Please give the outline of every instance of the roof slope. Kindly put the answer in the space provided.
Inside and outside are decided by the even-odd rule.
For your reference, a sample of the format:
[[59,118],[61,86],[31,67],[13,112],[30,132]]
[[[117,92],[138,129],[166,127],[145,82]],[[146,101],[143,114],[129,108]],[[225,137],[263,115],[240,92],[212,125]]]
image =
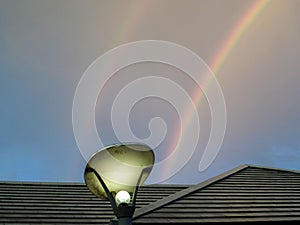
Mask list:
[[[154,185],[141,187],[137,197],[137,208],[134,219],[134,224],[140,224],[187,223],[191,224],[204,223],[275,221],[300,221],[300,172],[290,171],[244,165],[194,186],[170,185]],[[107,224],[114,217],[108,201],[100,200],[90,193],[84,183],[49,183],[27,182],[0,182],[0,224]]]
[[286,171],[262,167],[250,166],[245,165],[204,182],[176,193],[161,200],[136,211],[134,221],[135,224],[179,223],[179,224],[190,223],[207,223],[236,222],[283,221],[300,221],[300,173],[293,171]]
[[[85,184],[81,183],[50,183],[28,182],[0,182],[0,224],[8,223],[19,224],[73,224],[108,224],[110,220],[114,217],[109,201],[100,200],[93,195],[87,188]],[[164,197],[172,194],[188,187],[181,185],[153,185],[141,187],[137,198],[137,207],[142,207]]]

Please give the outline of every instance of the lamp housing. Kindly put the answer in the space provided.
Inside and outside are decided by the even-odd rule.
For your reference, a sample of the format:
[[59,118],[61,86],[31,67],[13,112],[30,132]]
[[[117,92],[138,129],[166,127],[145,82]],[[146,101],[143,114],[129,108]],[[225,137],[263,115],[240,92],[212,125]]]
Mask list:
[[149,146],[137,143],[131,143],[129,144],[119,144],[111,145],[99,150],[91,157],[86,166],[84,174],[85,183],[92,193],[99,198],[104,199],[108,199],[108,196],[101,182],[93,171],[97,172],[105,184],[110,193],[115,197],[116,194],[121,191],[125,191],[132,195],[138,186],[142,185],[147,178],[151,171],[155,160],[154,152]]

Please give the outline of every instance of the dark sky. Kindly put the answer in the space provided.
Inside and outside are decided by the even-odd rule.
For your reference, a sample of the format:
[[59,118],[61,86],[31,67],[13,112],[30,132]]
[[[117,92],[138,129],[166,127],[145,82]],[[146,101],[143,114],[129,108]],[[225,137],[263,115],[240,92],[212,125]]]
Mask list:
[[[131,108],[129,117],[121,113],[119,120],[128,122],[137,139],[144,140],[153,135],[160,140],[165,134],[165,138],[155,150],[157,162],[162,162],[174,153],[177,158],[158,167],[150,177],[148,182],[195,183],[244,163],[300,170],[300,102],[299,98],[300,72],[300,16],[299,12],[300,0],[274,0],[256,11],[257,15],[251,14],[252,6],[264,1],[249,0],[243,1],[235,0],[143,1],[103,1],[89,0],[85,1],[69,0],[58,1],[46,0],[0,0],[0,145],[0,180],[65,181],[83,181],[83,172],[86,162],[81,153],[85,151],[77,145],[72,123],[72,106],[77,86],[91,64],[104,53],[123,44],[146,40],[159,40],[183,46],[199,56],[203,61],[203,66],[211,69],[222,93],[226,107],[226,127],[224,139],[216,156],[208,168],[199,173],[198,168],[211,132],[220,121],[213,117],[210,106],[210,99],[204,96],[213,88],[212,79],[194,81],[187,72],[173,66],[155,62],[142,62],[125,67],[115,73],[104,83],[103,78],[114,63],[129,57],[125,50],[121,58],[111,58],[99,72],[98,88],[103,86],[95,105],[95,123],[103,144],[108,145],[118,142],[118,135],[114,131],[111,121],[112,106],[120,91],[143,78],[160,77],[161,81],[149,82],[134,90],[133,95],[150,91],[160,91],[175,98],[170,102],[155,95],[140,100]],[[171,177],[167,176],[190,151],[183,147],[175,151],[174,143],[192,143],[193,128],[198,126],[191,114],[184,116],[176,109],[176,104],[183,104],[186,99],[177,92],[172,93],[172,87],[165,87],[162,78],[174,81],[173,86],[180,87],[195,101],[200,127],[200,136],[191,158]],[[232,42],[232,47],[217,68],[213,65],[240,26],[244,26]],[[148,128],[149,120],[157,130],[152,134]],[[88,126],[81,131],[88,137],[91,131]],[[208,82],[203,90],[198,86],[199,82]],[[83,102],[88,102],[89,89]],[[122,99],[121,106],[129,107]],[[193,107],[187,105],[187,113]],[[215,110],[222,114],[222,108]]]

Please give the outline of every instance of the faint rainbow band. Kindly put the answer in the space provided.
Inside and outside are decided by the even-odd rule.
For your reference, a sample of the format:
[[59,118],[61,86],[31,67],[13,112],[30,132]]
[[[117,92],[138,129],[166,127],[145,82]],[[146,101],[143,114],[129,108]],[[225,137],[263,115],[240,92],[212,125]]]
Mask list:
[[[271,1],[272,0],[256,0],[251,6],[244,15],[233,28],[225,40],[222,44],[222,46],[212,61],[209,65],[213,73],[213,74],[217,75],[227,59],[234,48],[239,42],[241,38],[259,15],[264,11]],[[192,95],[192,98],[196,106],[199,107],[202,101],[205,97],[202,90],[197,88]],[[185,117],[186,119],[182,123],[186,125],[183,128],[183,134],[185,129],[188,129],[189,125],[192,120],[191,113],[188,109]],[[172,152],[174,147],[175,147],[182,137],[178,134],[176,136],[175,142],[170,145],[170,149],[167,151]],[[210,85],[210,79],[209,77],[205,80],[199,81],[208,89]],[[201,158],[199,165],[199,172],[204,170],[207,168],[201,168],[202,161],[201,160],[206,158],[204,153]],[[168,165],[167,169],[171,169],[173,165]]]

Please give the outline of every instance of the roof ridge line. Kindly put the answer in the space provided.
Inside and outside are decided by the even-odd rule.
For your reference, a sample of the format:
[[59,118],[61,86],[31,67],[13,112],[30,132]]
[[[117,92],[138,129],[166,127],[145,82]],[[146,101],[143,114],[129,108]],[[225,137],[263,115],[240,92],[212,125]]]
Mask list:
[[256,165],[252,164],[247,164],[249,167],[262,169],[275,170],[285,172],[290,172],[300,174],[300,171],[298,170],[287,169],[275,167],[265,166]]
[[185,196],[205,187],[222,179],[238,172],[250,166],[246,164],[245,164],[234,168],[228,171],[214,177],[208,179],[208,180],[201,182],[198,184],[185,189],[168,196],[159,200],[155,202],[138,209],[133,216],[133,219],[136,219],[151,212],[168,204]]

